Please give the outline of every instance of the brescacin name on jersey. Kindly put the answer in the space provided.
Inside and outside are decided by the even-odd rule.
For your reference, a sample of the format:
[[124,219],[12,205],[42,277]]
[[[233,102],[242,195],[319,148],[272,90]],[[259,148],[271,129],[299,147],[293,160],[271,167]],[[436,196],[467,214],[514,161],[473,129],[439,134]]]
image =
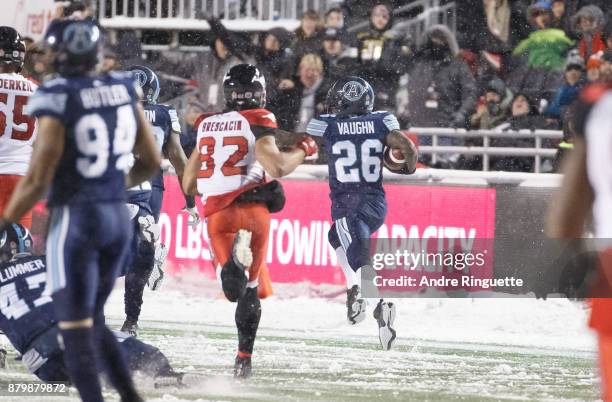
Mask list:
[[12,90],[28,92],[33,92],[32,86],[28,81],[22,80],[18,80],[0,79],[0,89]]
[[373,121],[358,121],[354,122],[337,122],[338,131],[340,135],[370,134],[375,134],[375,126]]
[[92,108],[114,106],[125,104],[130,102],[131,98],[125,85],[119,84],[106,86],[99,86],[91,88],[85,88],[80,90],[80,95],[84,108],[88,109]]
[[202,131],[240,131],[242,128],[242,121],[238,120],[233,120],[231,121],[221,121],[205,122],[203,126]]
[[20,275],[22,275],[39,270],[44,270],[45,266],[42,260],[38,259],[22,263],[17,263],[8,266],[4,268],[0,269],[0,283],[6,282]]

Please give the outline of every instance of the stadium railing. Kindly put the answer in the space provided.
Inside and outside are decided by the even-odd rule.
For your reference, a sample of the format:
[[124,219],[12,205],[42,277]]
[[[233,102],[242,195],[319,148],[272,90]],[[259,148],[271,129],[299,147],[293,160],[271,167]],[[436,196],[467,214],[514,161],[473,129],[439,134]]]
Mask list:
[[[531,130],[509,131],[487,130],[470,130],[446,128],[411,127],[409,132],[419,137],[431,137],[431,145],[419,145],[420,154],[431,155],[432,164],[437,163],[441,155],[457,154],[466,155],[478,155],[482,156],[483,171],[490,171],[490,156],[534,157],[534,173],[542,173],[542,158],[553,158],[557,152],[557,148],[545,143],[544,139],[561,140],[563,136],[562,132],[557,130]],[[491,146],[491,141],[495,138],[524,139],[534,139],[534,147],[501,147]],[[475,146],[457,145],[440,145],[440,137],[465,139],[466,138],[478,138],[482,139],[482,145]]]
[[330,4],[337,4],[332,0],[180,0],[161,0],[139,1],[115,0],[98,0],[96,3],[99,22],[104,26],[111,29],[153,29],[176,30],[192,30],[201,31],[210,29],[207,22],[197,18],[198,12],[204,12],[223,19],[225,27],[231,30],[250,31],[264,31],[276,26],[282,26],[288,29],[296,29],[299,25],[299,19],[304,12],[311,9],[324,12]]

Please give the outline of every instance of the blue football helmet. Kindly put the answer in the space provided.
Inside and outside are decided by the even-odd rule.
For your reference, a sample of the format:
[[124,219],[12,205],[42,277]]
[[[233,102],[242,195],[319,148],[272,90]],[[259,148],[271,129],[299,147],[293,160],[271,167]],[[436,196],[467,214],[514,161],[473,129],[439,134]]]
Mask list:
[[149,104],[156,104],[160,91],[160,83],[157,74],[151,69],[147,67],[138,65],[133,65],[126,70],[129,71],[133,74],[137,84],[142,89],[143,95],[143,101]]
[[102,34],[101,29],[96,22],[90,19],[83,20],[56,20],[51,23],[45,35],[45,44],[50,47],[53,54],[53,63],[55,72],[63,76],[74,76],[85,75],[94,70],[98,62],[99,53],[102,40]]
[[375,97],[373,89],[367,81],[359,77],[353,76],[349,76],[336,81],[329,90],[325,101],[325,105],[328,113],[339,115],[360,115],[369,113],[373,111]]
[[17,224],[11,224],[4,232],[0,233],[0,262],[5,262],[20,258],[26,257],[32,255],[33,240],[29,230],[21,225]]

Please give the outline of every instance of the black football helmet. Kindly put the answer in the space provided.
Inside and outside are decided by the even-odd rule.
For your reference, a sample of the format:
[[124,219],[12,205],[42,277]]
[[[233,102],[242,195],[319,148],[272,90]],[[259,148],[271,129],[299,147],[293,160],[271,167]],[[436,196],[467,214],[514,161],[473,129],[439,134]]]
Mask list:
[[5,65],[12,65],[16,67],[18,73],[20,71],[24,63],[26,48],[25,43],[19,33],[14,28],[6,26],[0,26],[0,64]]
[[12,224],[4,231],[0,233],[0,262],[5,262],[32,255],[33,240],[29,230],[21,225],[17,224]]
[[232,67],[226,74],[223,80],[224,95],[227,108],[234,110],[261,108],[265,107],[266,101],[266,87],[265,78],[258,68],[250,64],[239,64]]
[[359,77],[353,76],[349,76],[336,81],[329,90],[325,101],[325,105],[328,113],[340,115],[358,115],[370,113],[373,110],[375,97],[373,89],[367,81]]
[[102,35],[101,28],[91,19],[83,20],[56,20],[51,23],[45,35],[45,44],[50,47],[53,54],[53,63],[55,72],[63,76],[73,76],[84,75],[94,70],[98,62],[99,53],[102,40]]
[[134,76],[137,84],[139,85],[143,92],[143,100],[149,104],[156,104],[160,91],[160,83],[157,74],[151,69],[147,67],[138,65],[135,65],[128,68],[127,71],[131,71]]

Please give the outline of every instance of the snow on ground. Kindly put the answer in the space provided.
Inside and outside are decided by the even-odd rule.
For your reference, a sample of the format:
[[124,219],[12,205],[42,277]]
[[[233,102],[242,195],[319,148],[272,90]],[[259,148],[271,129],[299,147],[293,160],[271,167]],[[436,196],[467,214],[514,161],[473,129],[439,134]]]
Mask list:
[[[236,346],[233,305],[223,298],[217,283],[188,275],[168,281],[159,292],[146,291],[141,323],[141,339],[160,347],[177,369],[187,373],[185,389],[154,389],[149,380],[138,379],[149,401],[217,400],[280,401],[293,400],[316,401],[457,401],[537,400],[548,401],[580,401],[597,399],[594,338],[586,327],[587,311],[583,305],[562,299],[537,300],[522,298],[492,299],[396,299],[398,310],[396,325],[399,340],[391,352],[379,351],[376,322],[371,318],[356,326],[350,326],[345,322],[344,289],[307,285],[275,285],[276,295],[262,302],[263,313],[255,349],[253,379],[246,384],[233,381],[231,373]],[[113,327],[119,327],[123,319],[122,288],[119,284],[107,306],[108,323]],[[4,378],[22,380],[28,377],[14,362]],[[5,373],[0,372],[0,385]]]

